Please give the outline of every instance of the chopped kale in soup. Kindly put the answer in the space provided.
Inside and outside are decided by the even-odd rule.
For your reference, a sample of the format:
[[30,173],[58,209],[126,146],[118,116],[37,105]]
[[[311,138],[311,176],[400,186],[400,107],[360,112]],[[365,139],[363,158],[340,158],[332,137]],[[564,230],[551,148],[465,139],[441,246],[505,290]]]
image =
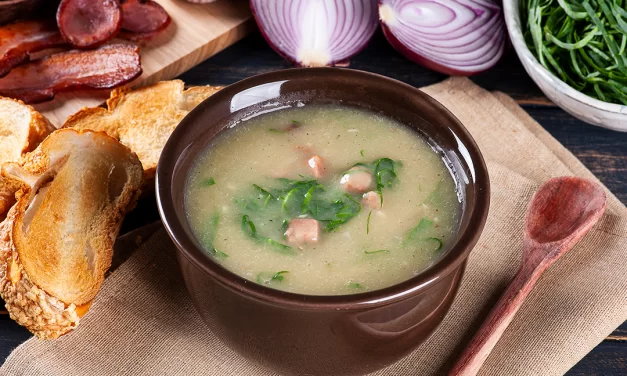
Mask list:
[[392,119],[360,109],[336,105],[310,105],[297,108],[285,109],[251,118],[219,136],[196,162],[187,181],[185,208],[196,236],[210,257],[236,274],[265,286],[292,292],[316,295],[332,295],[351,294],[384,288],[409,279],[432,265],[454,242],[461,207],[454,180],[441,155],[417,134]]

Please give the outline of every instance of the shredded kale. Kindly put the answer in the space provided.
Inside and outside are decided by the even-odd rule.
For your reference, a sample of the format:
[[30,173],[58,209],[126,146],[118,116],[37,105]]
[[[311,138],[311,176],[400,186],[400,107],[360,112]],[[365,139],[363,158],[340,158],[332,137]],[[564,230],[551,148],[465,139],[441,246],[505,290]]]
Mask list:
[[273,281],[282,282],[284,279],[284,274],[289,273],[288,271],[281,271],[274,273],[274,274],[270,272],[261,272],[257,275],[256,279],[257,283],[262,284],[267,284],[265,285],[272,283]]
[[219,213],[215,213],[211,219],[210,226],[210,230],[208,233],[207,246],[206,248],[209,254],[217,258],[227,258],[228,256],[227,254],[216,249],[214,245],[218,227],[220,221],[220,217]]
[[419,222],[407,235],[405,239],[404,243],[406,243],[417,238],[422,233],[433,225],[433,221],[432,221],[425,217],[423,217]]
[[[281,178],[276,180],[278,187],[265,189],[257,185],[252,185],[259,195],[253,199],[239,200],[240,206],[246,211],[248,215],[253,216],[263,208],[269,208],[266,213],[274,213],[276,221],[284,225],[283,234],[287,228],[285,226],[287,220],[300,217],[309,217],[317,220],[322,224],[325,231],[333,231],[357,215],[361,209],[361,204],[350,195],[336,191],[328,190],[315,180],[294,180]],[[280,207],[280,211],[273,210]]]
[[242,230],[252,239],[260,243],[265,244],[269,246],[274,250],[282,254],[291,255],[295,255],[296,253],[292,247],[288,246],[268,237],[266,237],[258,233],[257,229],[253,221],[249,217],[247,214],[242,217]]
[[443,246],[443,242],[440,238],[434,237],[425,236],[426,232],[433,227],[434,222],[425,217],[423,217],[416,226],[409,231],[403,243],[405,246],[411,243],[418,242],[422,242],[426,244],[434,244],[435,247],[434,252],[437,252],[441,250]]
[[383,253],[387,253],[391,252],[389,250],[381,249],[382,250],[365,251],[363,252],[368,255],[372,254]]
[[[364,170],[370,172],[374,177],[376,184],[376,190],[379,195],[381,206],[383,205],[383,194],[382,192],[383,188],[390,188],[395,184],[397,179],[396,168],[402,165],[400,161],[394,161],[389,158],[381,158],[371,163],[357,163],[351,168],[360,167]],[[351,170],[344,173],[347,174],[351,174]]]
[[[267,187],[260,184],[253,184],[251,194],[245,197],[238,197],[235,201],[240,209],[242,216],[242,229],[250,238],[273,247],[277,251],[288,254],[295,254],[295,250],[291,247],[282,243],[289,225],[289,221],[296,218],[313,218],[319,222],[325,232],[332,232],[345,224],[360,213],[362,207],[359,201],[361,195],[353,195],[345,193],[332,184],[326,186],[313,179],[302,178],[298,180],[282,178],[274,179]],[[382,158],[369,163],[359,163],[354,166],[362,166],[364,170],[369,171],[375,178],[377,190],[380,196],[383,189],[392,187],[397,178],[395,167],[400,166],[400,162],[395,162],[388,158]],[[370,212],[368,216],[367,233],[369,233]]]

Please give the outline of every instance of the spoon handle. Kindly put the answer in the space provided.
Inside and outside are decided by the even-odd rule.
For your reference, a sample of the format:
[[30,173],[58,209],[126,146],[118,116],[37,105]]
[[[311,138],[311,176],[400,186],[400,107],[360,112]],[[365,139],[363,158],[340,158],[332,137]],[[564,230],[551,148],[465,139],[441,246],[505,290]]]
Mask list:
[[514,316],[533,287],[535,283],[536,278],[530,278],[530,274],[522,268],[517,274],[494,307],[487,318],[483,323],[479,330],[468,344],[450,372],[449,376],[467,376],[476,375],[484,362],[512,320]]

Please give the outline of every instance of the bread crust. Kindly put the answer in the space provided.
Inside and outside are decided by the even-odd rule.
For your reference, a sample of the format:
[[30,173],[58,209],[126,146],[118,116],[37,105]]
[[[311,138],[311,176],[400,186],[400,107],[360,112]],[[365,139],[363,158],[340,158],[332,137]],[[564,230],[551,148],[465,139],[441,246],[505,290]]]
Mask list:
[[3,221],[7,216],[8,212],[16,203],[15,193],[23,187],[23,182],[19,180],[8,177],[2,176],[0,174],[0,221]]
[[[0,136],[0,164],[8,162],[17,161],[22,155],[35,149],[55,128],[48,120],[31,106],[24,104],[22,101],[10,98],[0,97],[0,128],[3,132]],[[7,213],[11,207],[15,204],[15,194],[21,185],[13,179],[8,179],[0,177],[0,221],[6,218]]]
[[[9,162],[17,159],[22,154],[33,150],[51,133],[56,129],[49,120],[37,111],[31,106],[26,104],[20,100],[4,97],[0,97],[0,109],[4,106],[10,106],[15,103],[24,110],[30,118],[27,126],[28,128],[24,139],[20,140],[11,146],[15,148],[9,152],[4,151],[3,155],[13,155],[15,158],[4,158],[0,159],[0,163]],[[0,128],[4,128],[5,132],[12,132],[17,131],[12,127],[16,124],[10,122],[10,119],[0,119]],[[5,122],[10,124],[1,124]]]
[[[17,212],[17,208],[15,205],[9,212],[7,219],[0,224],[0,293],[5,301],[5,305],[12,319],[29,330],[39,338],[44,339],[54,339],[72,330],[78,326],[80,318],[76,311],[76,306],[72,304],[68,305],[51,296],[32,282],[22,267],[21,262],[12,242],[11,233]],[[6,275],[8,270],[11,275]]]
[[89,129],[105,132],[136,152],[144,169],[144,180],[151,183],[154,178],[157,164],[162,150],[169,136],[184,117],[203,100],[218,91],[223,87],[199,86],[185,90],[183,80],[171,80],[158,83],[134,90],[123,88],[113,90],[107,102],[107,107],[84,108],[68,118],[62,128]]
[[99,290],[112,259],[113,245],[124,216],[134,205],[140,193],[143,172],[137,156],[126,147],[103,132],[65,130],[57,130],[34,151],[23,156],[19,162],[5,164],[2,169],[2,177],[22,182],[15,196],[17,202],[0,225],[0,293],[12,318],[42,339],[56,338],[78,326],[83,308],[91,303]]
[[28,107],[31,112],[30,132],[28,134],[27,143],[22,147],[21,154],[35,150],[46,137],[56,130],[56,127],[44,116],[37,111],[31,106],[25,104],[21,101],[12,99]]

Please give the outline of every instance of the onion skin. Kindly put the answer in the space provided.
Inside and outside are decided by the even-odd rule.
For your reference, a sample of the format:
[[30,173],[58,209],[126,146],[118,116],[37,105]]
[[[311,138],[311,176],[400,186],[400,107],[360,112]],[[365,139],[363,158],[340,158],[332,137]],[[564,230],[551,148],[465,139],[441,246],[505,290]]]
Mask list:
[[[382,30],[386,38],[389,42],[397,51],[410,60],[427,68],[447,75],[458,76],[471,76],[482,72],[491,68],[499,62],[503,55],[506,47],[507,37],[504,21],[502,15],[502,11],[499,11],[497,20],[491,20],[495,24],[485,31],[492,33],[488,38],[487,42],[494,44],[494,48],[490,49],[489,54],[493,55],[489,61],[482,62],[479,66],[474,66],[470,65],[466,68],[462,69],[455,67],[455,64],[444,64],[422,55],[413,50],[400,41],[383,19],[380,19]],[[379,0],[379,9],[389,1]],[[451,56],[455,56],[456,52],[455,47],[451,47],[450,52]],[[438,53],[444,53],[442,46],[433,48],[438,49]],[[457,2],[453,0],[442,0],[441,3],[452,2]],[[495,8],[500,8],[498,4],[493,4]],[[425,44],[428,44],[429,40],[425,37]],[[476,39],[470,43],[478,42]],[[444,34],[437,36],[446,36]],[[459,47],[465,47],[461,44]],[[485,22],[487,25],[490,21]]]
[[[378,26],[377,17],[377,0],[345,0],[333,3],[336,0],[250,0],[251,10],[263,37],[274,51],[285,59],[298,66],[308,67],[327,66],[347,66],[350,58],[365,48]],[[326,35],[318,29],[316,35],[307,35],[315,31],[307,28],[307,21],[315,20],[317,26],[321,26],[317,21],[330,22],[334,17],[320,19],[321,13],[328,17],[330,13],[337,17],[336,24],[329,24]],[[313,14],[303,22],[303,16],[298,21],[293,18],[312,10],[319,12]],[[347,16],[341,19],[338,14]],[[324,8],[324,12],[320,12],[320,8]],[[322,47],[318,44],[322,40]]]

